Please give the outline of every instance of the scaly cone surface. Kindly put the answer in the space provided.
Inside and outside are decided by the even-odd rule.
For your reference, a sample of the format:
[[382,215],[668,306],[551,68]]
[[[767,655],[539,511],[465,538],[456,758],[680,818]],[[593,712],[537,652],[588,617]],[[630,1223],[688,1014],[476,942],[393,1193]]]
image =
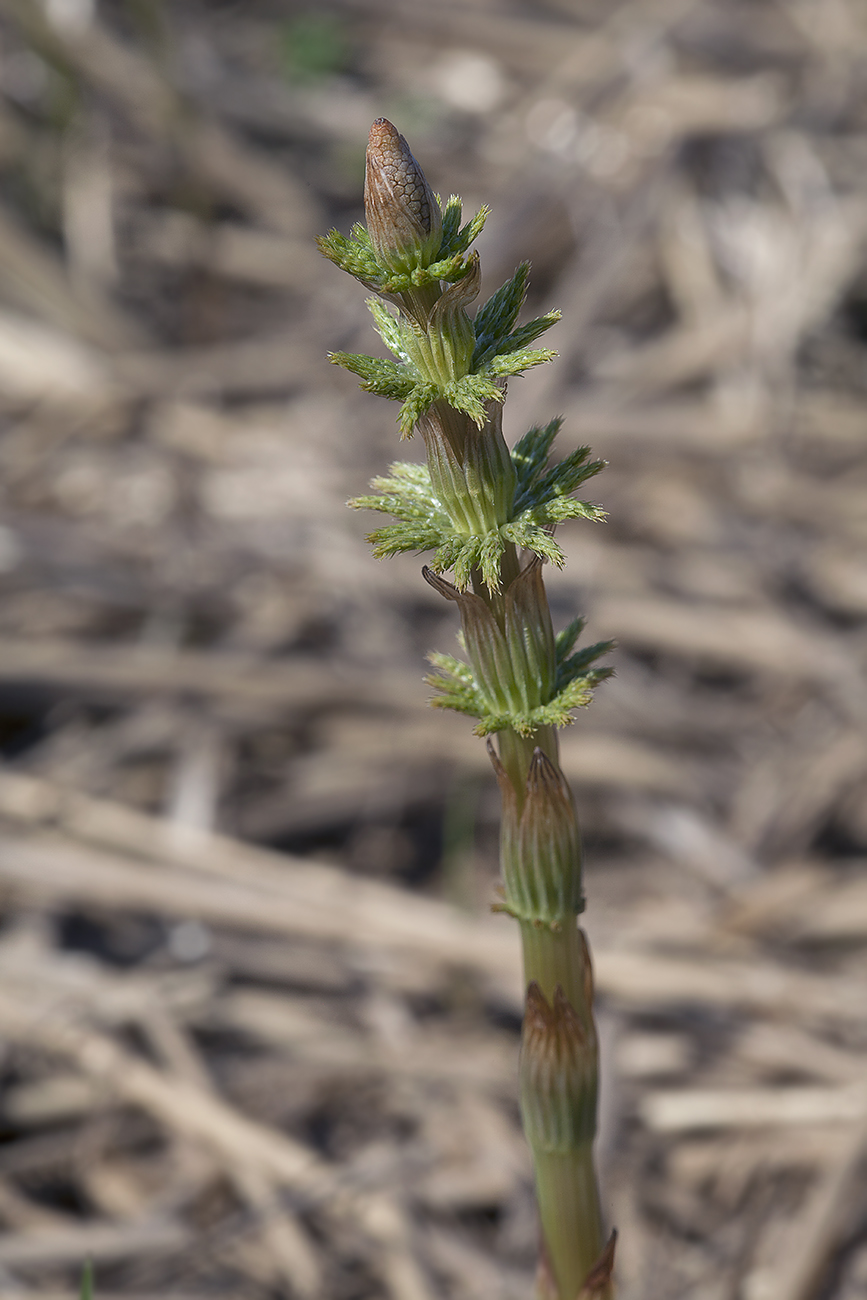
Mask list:
[[603,1248],[600,1206],[592,1153],[596,1122],[597,1056],[590,957],[577,917],[583,908],[580,834],[572,796],[559,765],[557,734],[611,670],[596,664],[612,642],[575,649],[584,622],[578,617],[555,636],[542,574],[544,561],[561,567],[566,560],[553,535],[555,526],[571,518],[602,519],[602,509],[574,497],[575,490],[603,467],[584,446],[553,465],[548,462],[560,420],[532,428],[510,451],[501,430],[507,380],[556,355],[531,346],[560,316],[555,311],[519,326],[530,267],[526,263],[470,317],[481,283],[478,253],[469,250],[485,224],[486,207],[463,225],[461,201],[453,195],[445,205],[432,191],[406,141],[385,118],[371,127],[365,181],[366,226],[356,225],[348,238],[334,230],[318,241],[322,253],[376,294],[368,303],[377,330],[394,360],[335,352],[330,359],[360,376],[363,388],[401,403],[397,421],[403,438],[421,432],[427,464],[396,463],[351,505],[380,511],[394,520],[370,534],[377,557],[406,551],[433,552],[423,577],[459,610],[465,659],[433,653],[435,705],[469,714],[488,743],[503,800],[501,848],[503,900],[494,906],[519,921],[528,999],[521,1048],[521,1111],[534,1162],[542,1235],[537,1291],[541,1300],[605,1300],[610,1294],[614,1238]]

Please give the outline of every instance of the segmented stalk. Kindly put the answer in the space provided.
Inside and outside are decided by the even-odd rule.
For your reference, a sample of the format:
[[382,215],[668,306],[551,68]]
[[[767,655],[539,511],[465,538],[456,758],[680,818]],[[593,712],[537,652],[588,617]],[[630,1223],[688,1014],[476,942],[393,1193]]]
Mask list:
[[426,466],[398,464],[372,484],[374,494],[350,503],[388,513],[395,521],[370,535],[379,556],[409,550],[434,552],[424,577],[439,593],[459,607],[467,660],[433,654],[435,704],[470,714],[487,741],[503,800],[501,847],[503,897],[494,907],[512,915],[520,925],[527,992],[520,1065],[520,1099],[524,1128],[533,1155],[541,1226],[539,1300],[589,1300],[609,1295],[614,1240],[603,1250],[602,1221],[592,1151],[596,1120],[597,1051],[590,956],[576,917],[584,907],[580,834],[572,796],[560,767],[556,728],[567,724],[610,670],[593,666],[610,642],[575,651],[580,618],[555,637],[542,575],[543,562],[564,563],[553,527],[571,517],[602,518],[601,509],[573,497],[576,488],[603,467],[583,447],[552,467],[547,460],[560,422],[531,429],[510,452],[501,431],[505,380],[555,355],[529,345],[559,318],[555,312],[518,326],[529,271],[526,264],[470,318],[467,310],[481,288],[478,255],[468,250],[483,226],[486,208],[462,227],[460,201],[453,196],[445,206],[433,193],[403,137],[383,118],[370,129],[365,189],[366,228],[357,226],[349,239],[334,231],[319,241],[323,253],[379,296],[369,303],[379,332],[396,360],[334,353],[332,359],[362,377],[362,387],[402,403],[398,422],[405,437],[419,428],[425,442]]

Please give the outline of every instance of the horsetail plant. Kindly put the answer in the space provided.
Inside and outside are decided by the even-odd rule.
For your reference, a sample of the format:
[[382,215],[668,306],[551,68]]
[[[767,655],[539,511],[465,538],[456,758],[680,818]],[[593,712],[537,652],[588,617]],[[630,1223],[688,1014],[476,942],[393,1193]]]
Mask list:
[[360,376],[363,388],[401,403],[397,422],[404,439],[418,429],[425,443],[426,465],[399,463],[350,504],[384,513],[395,520],[370,534],[376,556],[433,551],[432,563],[421,570],[429,585],[459,608],[465,660],[433,653],[433,704],[471,715],[487,744],[502,795],[502,899],[493,906],[515,918],[520,926],[527,993],[520,1061],[520,1108],[534,1163],[541,1227],[538,1300],[593,1300],[610,1295],[614,1236],[605,1247],[593,1155],[598,1082],[591,965],[587,944],[576,918],[584,907],[580,834],[571,792],[559,766],[557,728],[567,725],[612,669],[596,666],[612,642],[574,649],[584,621],[577,618],[555,636],[542,574],[543,563],[565,564],[553,529],[570,518],[602,519],[601,508],[575,498],[574,491],[604,467],[584,446],[552,466],[548,459],[561,421],[530,429],[509,452],[501,428],[507,380],[556,355],[532,344],[560,318],[556,311],[519,325],[530,266],[526,263],[470,317],[467,310],[480,293],[479,255],[470,249],[485,223],[486,207],[463,225],[460,199],[441,204],[399,132],[382,117],[370,129],[365,182],[366,226],[356,225],[348,238],[334,230],[317,241],[323,254],[377,295],[367,301],[378,332],[395,360],[333,352],[331,360]]

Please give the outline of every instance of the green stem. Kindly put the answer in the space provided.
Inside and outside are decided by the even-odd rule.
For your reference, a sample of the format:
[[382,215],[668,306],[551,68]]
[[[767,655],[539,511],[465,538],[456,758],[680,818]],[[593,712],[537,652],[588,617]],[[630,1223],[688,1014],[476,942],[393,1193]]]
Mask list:
[[574,1300],[583,1282],[601,1254],[603,1246],[601,1206],[593,1159],[593,1139],[595,1134],[596,1046],[589,957],[585,937],[574,922],[558,930],[530,922],[521,922],[525,977],[528,985],[535,980],[549,1003],[555,1004],[559,985],[584,1028],[587,1043],[591,1045],[591,1077],[584,1082],[591,1092],[582,1094],[590,1106],[584,1139],[565,1149],[553,1150],[531,1136],[539,1214],[547,1262],[554,1277],[559,1300]]
[[[583,471],[574,456],[549,471],[546,464],[558,423],[530,430],[511,454],[502,434],[503,379],[553,355],[513,348],[515,325],[526,287],[526,266],[490,298],[471,321],[465,310],[479,292],[479,263],[468,247],[480,230],[486,210],[459,230],[460,208],[450,202],[444,215],[407,144],[391,123],[379,118],[370,130],[365,188],[368,234],[346,238],[334,231],[319,242],[326,256],[400,306],[404,317],[398,326],[375,313],[398,365],[336,354],[335,359],[365,378],[365,387],[404,402],[402,420],[414,419],[426,445],[428,491],[413,468],[396,465],[385,508],[401,522],[373,536],[384,551],[417,549],[421,524],[426,546],[438,548],[434,569],[448,561],[455,571],[456,586],[428,571],[427,581],[460,606],[470,670],[445,668],[441,704],[478,715],[486,730],[498,730],[497,776],[503,796],[503,909],[519,919],[527,993],[521,1052],[521,1111],[534,1159],[542,1229],[544,1300],[575,1300],[602,1252],[600,1205],[592,1157],[597,1091],[597,1053],[589,953],[576,919],[582,907],[580,834],[571,794],[559,766],[556,730],[549,724],[522,735],[539,720],[563,726],[606,672],[588,667],[602,648],[570,657],[576,624],[567,631],[558,654],[541,567],[542,558],[563,558],[550,539],[551,527],[571,515],[600,512],[566,505],[578,483],[602,467],[598,461]],[[450,287],[427,281],[434,256],[448,257]],[[523,568],[517,547],[508,535],[536,554]],[[551,314],[533,323],[532,338],[557,319]],[[392,293],[395,272],[414,287]],[[469,576],[475,595],[464,592]]]
[[591,1144],[587,1143],[568,1153],[534,1152],[537,1199],[549,1266],[554,1276],[561,1300],[575,1300],[589,1272],[600,1256],[603,1245],[599,1198]]
[[[532,1141],[537,1197],[545,1255],[560,1300],[574,1300],[590,1270],[600,1257],[603,1246],[600,1200],[594,1165],[591,1137],[570,1149],[553,1151]],[[549,1004],[554,1005],[559,988],[595,1045],[590,962],[586,941],[571,910],[553,926],[537,919],[520,919],[525,988],[535,982]],[[526,801],[528,773],[535,749],[540,748],[558,766],[559,746],[555,729],[546,727],[525,738],[509,728],[498,735],[499,757],[515,791],[518,818]],[[485,599],[501,626],[505,626],[503,594],[511,579],[503,571],[500,592],[490,593],[481,581],[475,583],[475,591]],[[517,555],[512,547],[503,562],[517,567]],[[597,1085],[594,1054],[592,1089],[594,1099]]]
[[[503,730],[498,737],[498,747],[500,759],[510,778],[518,799],[519,811],[523,801],[526,781],[531,759],[536,748],[540,747],[556,765],[559,757],[559,745],[555,728],[544,727],[523,738],[511,729]],[[500,585],[498,590],[490,590],[483,581],[478,570],[474,570],[472,578],[474,592],[483,599],[491,610],[501,629],[505,630],[505,593],[511,583],[520,574],[520,562],[517,550],[513,543],[507,543],[500,564]]]
[[546,727],[536,730],[526,738],[509,729],[498,734],[498,747],[500,760],[509,776],[516,793],[519,814],[524,801],[527,776],[531,759],[536,748],[541,748],[554,764],[558,764],[559,746],[556,730],[552,727]]
[[525,980],[525,984],[536,981],[549,1003],[553,1002],[555,989],[559,985],[583,1022],[588,1023],[593,1011],[587,1004],[588,975],[584,942],[575,920],[571,918],[558,932],[548,926],[529,921],[520,921]]

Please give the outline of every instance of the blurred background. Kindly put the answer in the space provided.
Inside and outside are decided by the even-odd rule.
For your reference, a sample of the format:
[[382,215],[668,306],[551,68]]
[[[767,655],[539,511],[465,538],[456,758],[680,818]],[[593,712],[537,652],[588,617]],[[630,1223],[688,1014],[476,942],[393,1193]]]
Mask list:
[[359,287],[316,254],[313,235],[359,220],[367,127],[384,114],[408,137],[435,190],[494,208],[480,246],[487,295],[529,256],[532,314],[560,306],[559,360],[509,387],[507,437],[563,413],[562,452],[587,442],[610,466],[590,487],[611,520],[562,530],[570,567],[548,575],[557,626],[584,611],[592,640],[617,637],[616,675],[562,740],[586,833],[589,930],[596,958],[605,1076],[599,1148],[624,1300],[857,1300],[867,1289],[867,692],[864,679],[867,603],[867,7],[862,0],[348,0],[0,0],[0,818],[0,1297],[68,1297],[90,1256],[100,1297],[518,1300],[531,1294],[536,1235],[529,1166],[514,1101],[521,996],[515,927],[487,911],[496,886],[497,796],[483,748],[465,720],[426,708],[425,651],[452,650],[456,621],[408,557],[377,564],[363,537],[373,521],[343,505],[394,457],[421,453],[397,441],[395,410],[326,363],[328,349],[377,350]]

